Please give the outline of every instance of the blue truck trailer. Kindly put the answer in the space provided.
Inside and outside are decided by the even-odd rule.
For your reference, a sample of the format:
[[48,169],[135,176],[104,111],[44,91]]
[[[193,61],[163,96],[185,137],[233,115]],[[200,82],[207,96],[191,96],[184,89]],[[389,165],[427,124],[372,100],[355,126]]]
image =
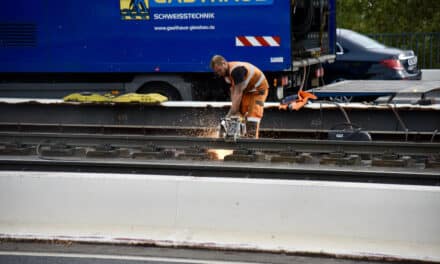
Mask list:
[[317,86],[322,75],[321,64],[334,60],[336,27],[335,22],[335,0],[69,0],[61,1],[51,0],[37,1],[16,0],[3,2],[0,12],[0,96],[27,97],[58,97],[71,92],[86,91],[94,92],[116,90],[120,92],[161,93],[173,100],[226,100],[225,86],[222,80],[215,78],[209,67],[210,58],[217,53],[229,60],[249,61],[265,71],[271,85],[271,98],[280,100],[302,85]]

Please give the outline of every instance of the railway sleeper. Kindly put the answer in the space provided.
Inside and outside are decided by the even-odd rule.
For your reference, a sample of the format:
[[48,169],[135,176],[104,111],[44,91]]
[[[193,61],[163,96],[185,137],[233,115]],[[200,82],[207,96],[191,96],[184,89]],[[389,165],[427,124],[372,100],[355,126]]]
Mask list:
[[174,150],[170,150],[162,148],[152,143],[142,146],[140,150],[135,150],[131,152],[131,158],[136,159],[174,159],[177,155],[176,151]]
[[440,154],[436,154],[438,155],[433,155],[427,159],[426,163],[426,167],[429,168],[440,168]]
[[337,152],[333,153],[328,154],[330,155],[325,155],[321,158],[320,163],[322,165],[329,165],[348,166],[346,165],[356,166],[361,165],[361,160],[362,162],[360,155],[352,154],[347,154],[343,152]]
[[317,158],[315,157],[310,153],[300,153],[290,149],[288,150],[272,156],[270,158],[270,162],[277,163],[292,163],[307,164],[311,164],[318,163]]
[[85,152],[84,148],[78,148],[67,145],[63,143],[52,143],[54,144],[44,145],[39,145],[37,148],[37,154],[42,156],[59,157],[78,156],[82,156],[86,153]]
[[372,159],[372,165],[374,166],[387,167],[415,167],[416,165],[416,159],[415,159],[410,156],[404,155],[400,155],[395,153],[391,153],[385,152],[385,153]]
[[22,144],[18,142],[9,142],[11,143],[6,143],[0,144],[0,155],[34,155],[35,153],[35,146],[31,146]]
[[236,149],[238,150],[234,150],[232,154],[224,157],[224,161],[230,161],[249,162],[257,162],[264,161],[266,160],[266,156],[267,155],[262,152],[249,149]]
[[213,152],[209,151],[209,149],[201,147],[197,145],[196,146],[185,149],[182,153],[177,154],[177,159],[182,160],[194,160],[198,161],[209,160],[217,160],[218,156]]
[[100,145],[91,148],[86,151],[86,157],[91,158],[129,158],[130,156],[130,150],[126,148],[117,148],[108,144],[102,144],[104,145]]

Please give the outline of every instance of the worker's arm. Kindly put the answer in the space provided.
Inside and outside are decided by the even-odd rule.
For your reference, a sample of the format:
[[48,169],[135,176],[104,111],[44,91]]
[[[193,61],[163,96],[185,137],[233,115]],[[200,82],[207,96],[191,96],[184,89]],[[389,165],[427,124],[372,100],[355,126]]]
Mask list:
[[244,90],[245,90],[246,86],[245,87],[245,82],[240,82],[242,83],[237,84],[231,88],[231,103],[232,101],[231,107],[227,115],[228,117],[231,116],[238,115],[240,108],[242,98]]
[[240,110],[241,101],[242,99],[243,93],[246,87],[245,77],[247,73],[247,71],[245,67],[237,67],[231,72],[231,76],[233,80],[233,84],[231,88],[231,100],[232,104],[227,116],[229,116],[238,115]]

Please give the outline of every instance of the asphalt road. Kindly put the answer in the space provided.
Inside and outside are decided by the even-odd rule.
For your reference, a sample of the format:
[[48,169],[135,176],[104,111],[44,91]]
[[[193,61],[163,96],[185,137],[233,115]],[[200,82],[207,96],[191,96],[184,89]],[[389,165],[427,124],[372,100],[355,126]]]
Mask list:
[[248,264],[255,263],[294,264],[354,264],[391,263],[380,261],[376,262],[357,260],[338,259],[329,257],[311,256],[299,256],[283,254],[277,254],[253,252],[239,252],[215,250],[187,249],[152,247],[138,246],[90,244],[33,242],[16,242],[0,241],[0,263],[5,264],[78,264],[136,264],[140,263],[157,264],[200,264],[204,263],[217,264]]

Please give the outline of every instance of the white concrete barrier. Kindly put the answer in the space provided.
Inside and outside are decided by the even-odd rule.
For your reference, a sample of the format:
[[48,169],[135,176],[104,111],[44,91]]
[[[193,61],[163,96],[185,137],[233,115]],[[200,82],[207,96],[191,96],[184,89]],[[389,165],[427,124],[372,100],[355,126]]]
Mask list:
[[439,81],[440,79],[440,69],[422,69],[422,80],[431,81]]
[[411,259],[440,261],[440,187],[306,181],[232,179],[139,175],[1,171],[0,176],[0,237],[80,240],[109,242],[150,242],[160,244],[184,245],[276,251],[323,253],[356,256],[382,256]]

